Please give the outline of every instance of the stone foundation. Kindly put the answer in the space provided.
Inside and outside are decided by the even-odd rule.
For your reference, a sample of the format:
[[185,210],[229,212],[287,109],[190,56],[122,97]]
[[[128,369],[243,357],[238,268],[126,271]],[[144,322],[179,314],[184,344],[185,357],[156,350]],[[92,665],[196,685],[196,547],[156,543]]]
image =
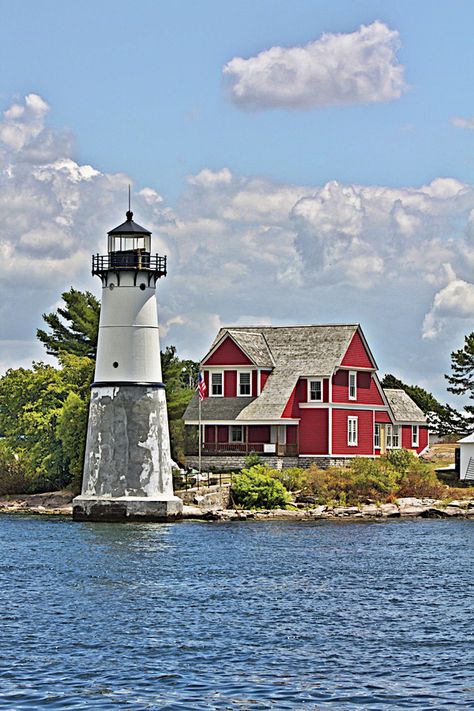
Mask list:
[[[280,469],[294,467],[307,468],[314,464],[321,469],[325,469],[331,466],[337,466],[341,467],[348,466],[351,462],[353,458],[347,457],[331,457],[322,455],[316,456],[284,457],[261,455],[261,462],[275,469]],[[244,467],[247,455],[203,455],[201,461],[201,467],[203,471],[211,470],[236,471]],[[197,469],[199,465],[198,455],[188,455],[186,458],[186,466]]]
[[126,522],[130,521],[153,522],[162,522],[175,520],[182,517],[183,501],[175,496],[165,499],[159,499],[136,497],[121,497],[115,498],[78,496],[73,501],[73,520],[78,521],[107,522]]

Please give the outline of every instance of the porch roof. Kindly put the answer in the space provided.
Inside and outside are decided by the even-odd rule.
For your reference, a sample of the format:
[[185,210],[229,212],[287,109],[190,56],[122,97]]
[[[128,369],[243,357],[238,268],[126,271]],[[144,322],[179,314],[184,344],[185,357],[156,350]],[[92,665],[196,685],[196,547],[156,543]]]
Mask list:
[[384,392],[396,422],[403,422],[426,423],[426,417],[423,412],[415,403],[405,391],[401,389],[390,389],[384,388]]

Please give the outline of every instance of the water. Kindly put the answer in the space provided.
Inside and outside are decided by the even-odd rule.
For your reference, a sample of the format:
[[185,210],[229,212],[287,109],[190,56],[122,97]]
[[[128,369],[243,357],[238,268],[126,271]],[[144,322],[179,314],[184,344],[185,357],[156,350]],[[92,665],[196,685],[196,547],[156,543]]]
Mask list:
[[0,516],[0,709],[100,709],[258,710],[263,709],[472,709],[474,705],[474,629],[472,596],[474,577],[471,563],[474,537],[474,522],[457,520],[389,521],[381,523],[244,522],[223,524],[187,523],[163,525],[73,524],[70,520]]

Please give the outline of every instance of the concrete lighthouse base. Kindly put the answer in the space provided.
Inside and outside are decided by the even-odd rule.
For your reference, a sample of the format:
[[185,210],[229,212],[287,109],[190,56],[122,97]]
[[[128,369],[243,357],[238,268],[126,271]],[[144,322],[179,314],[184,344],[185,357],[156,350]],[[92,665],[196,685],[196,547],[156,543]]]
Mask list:
[[96,383],[92,386],[83,482],[81,494],[73,500],[73,518],[77,521],[165,521],[179,518],[182,511],[182,501],[173,494],[172,472],[165,390],[161,384]]
[[78,521],[88,521],[125,522],[129,521],[154,522],[160,522],[176,520],[181,517],[183,505],[181,499],[174,497],[167,499],[156,499],[140,497],[124,497],[114,498],[78,496],[73,500],[73,520]]

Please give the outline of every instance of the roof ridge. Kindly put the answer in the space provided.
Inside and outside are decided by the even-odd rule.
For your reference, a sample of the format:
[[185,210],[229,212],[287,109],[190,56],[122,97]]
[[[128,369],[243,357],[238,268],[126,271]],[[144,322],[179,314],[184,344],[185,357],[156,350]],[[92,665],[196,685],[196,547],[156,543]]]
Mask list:
[[250,330],[270,329],[291,328],[315,328],[338,327],[359,327],[360,323],[353,322],[355,323],[337,323],[315,324],[299,324],[277,325],[266,325],[244,326],[221,326],[221,330],[243,330],[241,331]]

